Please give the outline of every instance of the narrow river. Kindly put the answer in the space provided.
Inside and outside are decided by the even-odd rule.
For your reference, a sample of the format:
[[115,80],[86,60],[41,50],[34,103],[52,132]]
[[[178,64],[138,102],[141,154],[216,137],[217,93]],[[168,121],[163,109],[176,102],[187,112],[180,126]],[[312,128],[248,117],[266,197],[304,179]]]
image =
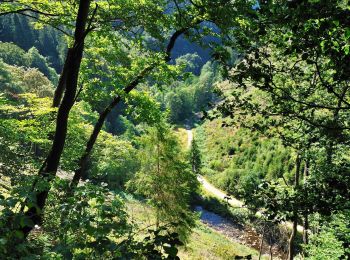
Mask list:
[[[215,213],[205,210],[201,206],[197,206],[194,210],[200,213],[200,218],[203,223],[215,230],[223,234],[230,239],[235,242],[246,245],[259,251],[262,247],[262,252],[264,255],[273,256],[273,258],[281,259],[285,256],[281,252],[277,245],[269,245],[267,241],[264,242],[261,248],[261,240],[262,237],[257,231],[250,227],[246,227],[235,223],[230,220],[223,217]],[[223,200],[226,196],[226,194],[220,190],[215,187],[204,178],[202,176],[198,176],[199,181],[205,190],[212,194],[216,197]],[[232,197],[228,202],[231,206],[236,207],[242,207],[244,203]],[[187,147],[190,148],[193,138],[193,133],[191,129],[186,129],[188,138]]]
[[[240,225],[233,222],[215,213],[205,210],[201,206],[197,206],[195,210],[200,213],[200,218],[202,222],[211,228],[224,235],[234,242],[245,245],[254,249],[260,252],[261,240],[262,236],[255,230],[253,228]],[[273,244],[270,246],[268,242],[264,238],[264,242],[261,248],[263,256],[271,256],[275,259],[283,259],[284,255],[279,248],[277,244]]]

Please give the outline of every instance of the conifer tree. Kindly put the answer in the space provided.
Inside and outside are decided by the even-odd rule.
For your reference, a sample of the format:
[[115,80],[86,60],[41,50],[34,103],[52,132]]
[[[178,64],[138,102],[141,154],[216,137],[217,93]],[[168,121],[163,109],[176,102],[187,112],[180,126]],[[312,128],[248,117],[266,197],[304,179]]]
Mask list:
[[162,123],[155,127],[149,128],[146,134],[140,138],[140,143],[141,147],[139,155],[141,159],[141,167],[132,180],[128,184],[129,188],[133,189],[139,194],[145,197],[148,201],[156,210],[156,216],[155,225],[157,229],[163,223],[177,223],[179,227],[179,231],[184,235],[194,224],[194,213],[189,209],[190,195],[197,189],[198,183],[195,176],[191,171],[190,167],[181,151],[180,145],[178,141],[167,124]]
[[197,141],[194,139],[193,138],[191,145],[189,157],[192,168],[193,173],[198,174],[202,173],[201,172],[202,164],[202,159],[201,153],[198,146]]

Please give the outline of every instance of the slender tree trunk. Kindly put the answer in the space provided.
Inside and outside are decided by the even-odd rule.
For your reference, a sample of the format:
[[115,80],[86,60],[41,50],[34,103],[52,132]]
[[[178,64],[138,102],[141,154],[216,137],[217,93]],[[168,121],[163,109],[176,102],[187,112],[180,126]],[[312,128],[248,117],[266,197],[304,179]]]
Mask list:
[[[68,72],[66,71],[70,69],[67,62],[65,62],[64,66],[61,73],[59,81],[54,93],[53,102],[52,107],[59,107],[60,103],[61,103],[62,97],[66,87],[66,77]],[[72,52],[72,48],[69,48],[67,52],[66,59],[67,60],[69,60]]]
[[301,158],[300,154],[298,154],[296,160],[296,168],[295,175],[294,184],[295,188],[298,188],[300,183],[300,174],[301,162]]
[[[50,184],[56,173],[58,168],[60,159],[62,154],[66,138],[69,113],[74,103],[77,88],[78,76],[84,48],[84,41],[86,34],[86,26],[89,14],[90,0],[81,0],[79,3],[79,8],[76,20],[75,34],[74,37],[75,41],[73,46],[66,58],[64,67],[66,68],[66,75],[61,75],[61,78],[60,82],[64,81],[62,77],[66,77],[66,86],[64,96],[63,98],[57,114],[55,133],[52,146],[43,166],[38,175],[39,183],[43,182],[47,186],[43,189],[41,188],[35,195],[36,201],[36,205],[27,205],[28,209],[25,213],[25,216],[31,220],[35,224],[41,224],[42,211],[43,211],[50,188]],[[33,228],[32,226],[25,226],[21,230],[26,238]]]
[[88,162],[91,153],[94,145],[106,119],[108,115],[115,106],[120,102],[121,98],[118,96],[113,99],[113,100],[104,110],[100,115],[97,122],[94,127],[92,134],[90,136],[88,141],[84,152],[78,163],[78,168],[75,172],[73,179],[70,186],[71,190],[75,188],[77,185],[82,176],[84,176],[86,171],[86,166]]
[[304,218],[303,227],[303,242],[304,244],[308,244],[309,242],[308,234],[309,226],[308,214],[305,214]]
[[[79,182],[80,179],[85,175],[87,163],[91,155],[92,150],[95,144],[99,134],[108,115],[112,110],[114,108],[118,105],[121,100],[120,96],[116,96],[112,101],[103,111],[100,115],[91,135],[90,136],[88,141],[84,152],[78,163],[78,168],[75,172],[73,179],[70,186],[70,189],[72,192]],[[127,94],[132,90],[136,88],[139,83],[146,77],[148,73],[154,69],[157,65],[150,65],[143,70],[138,76],[122,90]],[[177,39],[184,33],[190,29],[188,28],[184,28],[175,32],[170,39],[166,49],[166,54],[165,61],[168,62],[171,60],[171,52],[174,46]]]
[[[288,257],[287,259],[290,260],[294,259],[295,247],[295,240],[294,242],[297,232],[297,225],[298,217],[296,209],[294,205],[293,214],[293,220],[292,218],[293,223],[292,230],[289,240]],[[300,154],[298,154],[296,160],[296,165],[295,178],[295,182],[294,186],[296,190],[297,189],[299,185],[300,174],[300,170],[301,162]]]
[[[97,122],[94,127],[93,131],[90,136],[88,141],[84,152],[78,163],[78,168],[75,172],[70,186],[70,192],[74,190],[82,176],[84,176],[86,172],[86,167],[95,144],[99,134],[107,117],[112,110],[118,105],[121,100],[120,96],[115,96],[112,101],[100,114]],[[145,77],[147,73],[153,69],[153,65],[145,68],[129,85],[124,88],[124,92],[127,94],[137,86],[141,80]]]
[[295,214],[293,217],[293,221],[292,232],[290,236],[289,241],[288,258],[287,258],[288,260],[292,260],[294,259],[294,255],[295,247],[294,242],[297,231],[297,218]]
[[[303,242],[304,244],[308,244],[308,231],[309,227],[308,212],[305,211],[303,225]],[[305,162],[304,171],[304,180],[306,180],[309,175],[309,160],[308,158]]]
[[258,259],[260,260],[262,256],[263,247],[264,241],[265,230],[265,226],[264,226],[261,239],[259,249],[259,255]]

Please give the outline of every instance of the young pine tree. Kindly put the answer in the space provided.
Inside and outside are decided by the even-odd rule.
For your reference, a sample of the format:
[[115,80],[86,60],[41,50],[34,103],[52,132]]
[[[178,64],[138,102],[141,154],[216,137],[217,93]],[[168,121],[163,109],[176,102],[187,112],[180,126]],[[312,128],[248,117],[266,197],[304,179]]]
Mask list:
[[192,172],[196,174],[200,174],[201,173],[202,163],[201,157],[201,153],[199,149],[198,145],[195,139],[193,139],[191,145],[189,155],[190,162],[192,167]]
[[140,138],[141,147],[139,153],[139,157],[141,162],[141,166],[134,179],[128,182],[128,186],[133,188],[139,194],[147,198],[148,202],[154,207],[156,214],[155,226],[158,228],[160,224],[177,223],[179,228],[178,229],[181,235],[186,235],[189,228],[194,225],[194,215],[189,208],[189,204],[191,195],[198,187],[198,183],[195,175],[191,172],[190,167],[181,151],[181,146],[167,124],[162,124],[155,127],[149,128],[146,134]]

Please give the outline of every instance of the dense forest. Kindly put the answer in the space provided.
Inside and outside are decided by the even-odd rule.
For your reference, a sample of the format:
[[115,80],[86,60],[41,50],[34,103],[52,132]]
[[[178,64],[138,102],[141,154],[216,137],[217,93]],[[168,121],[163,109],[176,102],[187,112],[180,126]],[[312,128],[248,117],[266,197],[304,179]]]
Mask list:
[[0,259],[316,259],[350,259],[350,2],[346,0],[143,0],[11,0],[0,3]]

